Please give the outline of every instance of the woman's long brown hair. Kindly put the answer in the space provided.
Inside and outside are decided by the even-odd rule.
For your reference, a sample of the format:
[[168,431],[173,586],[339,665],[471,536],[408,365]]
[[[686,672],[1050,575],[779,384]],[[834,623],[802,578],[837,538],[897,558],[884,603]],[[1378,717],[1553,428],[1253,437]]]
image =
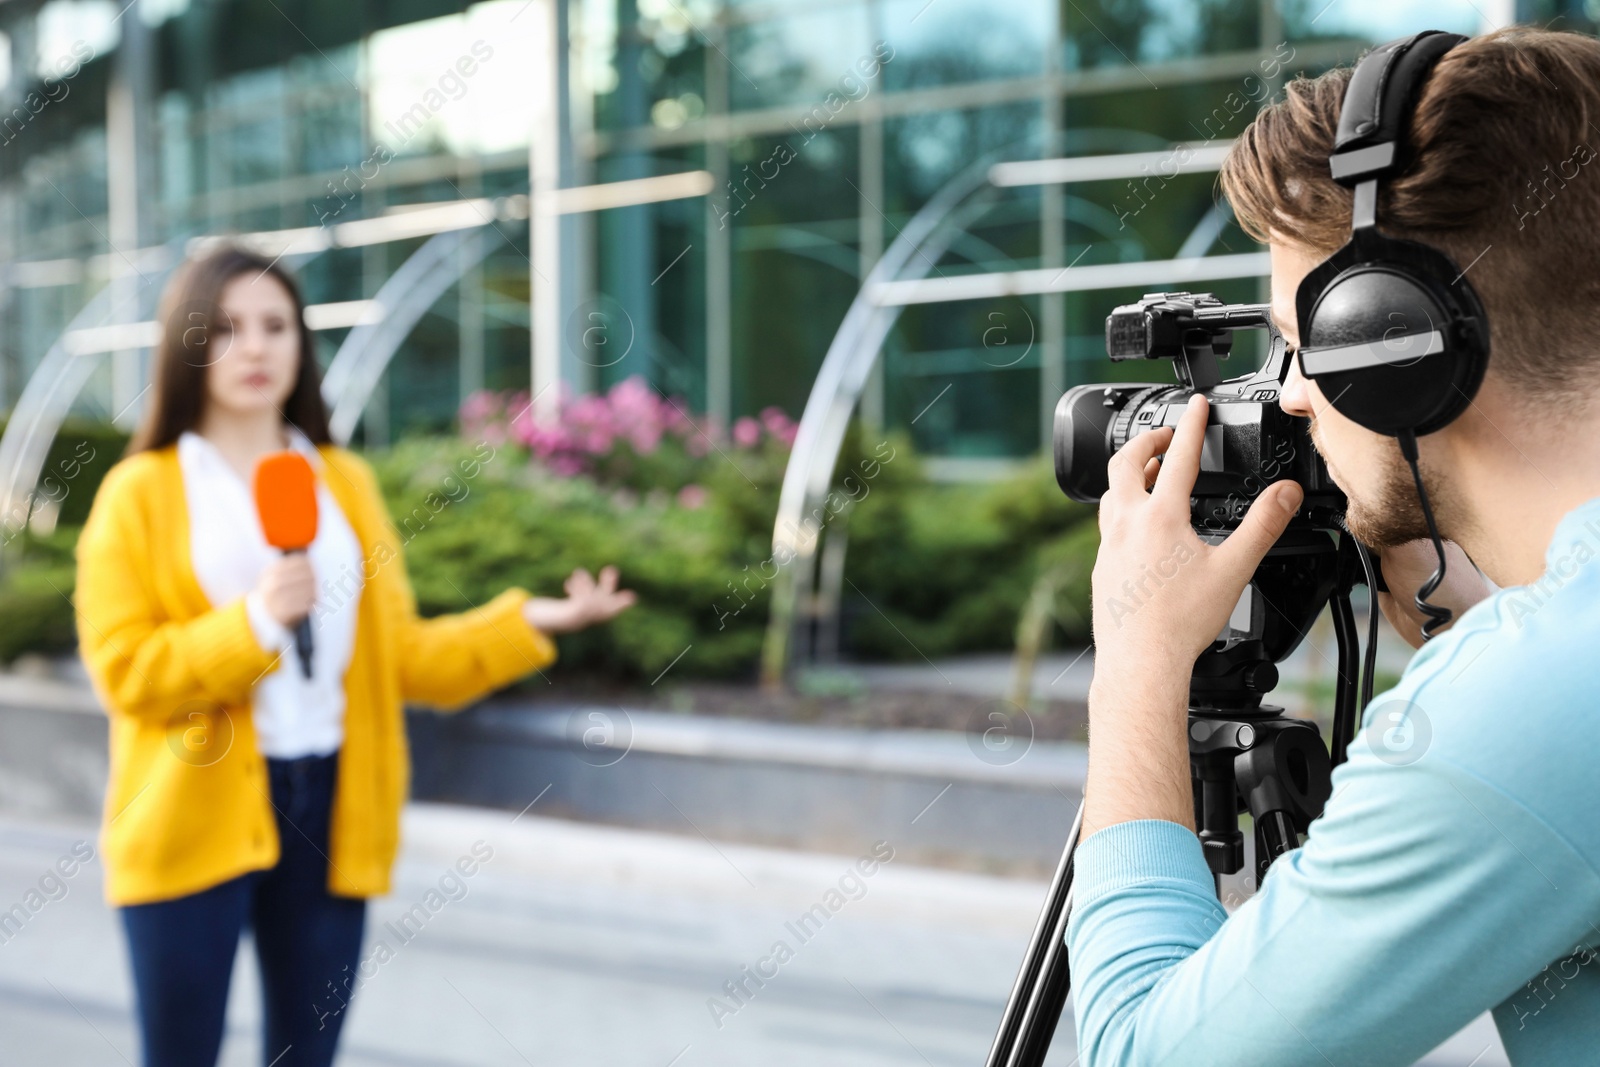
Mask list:
[[210,345],[213,321],[220,313],[220,297],[225,286],[241,274],[270,275],[287,289],[295,308],[295,318],[299,325],[300,355],[295,385],[281,409],[286,421],[301,430],[313,444],[332,444],[312,333],[305,323],[303,298],[293,277],[276,262],[238,247],[224,246],[184,263],[163,293],[160,308],[162,331],[153,369],[154,396],[124,455],[165,447],[175,442],[183,431],[197,428],[207,399],[206,380],[207,366],[215,360]]

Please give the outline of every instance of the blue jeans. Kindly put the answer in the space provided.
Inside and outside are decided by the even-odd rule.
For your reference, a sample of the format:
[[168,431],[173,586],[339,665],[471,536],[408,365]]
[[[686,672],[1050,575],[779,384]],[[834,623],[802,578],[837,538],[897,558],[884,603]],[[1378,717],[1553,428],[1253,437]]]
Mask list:
[[240,934],[247,925],[253,928],[264,996],[263,1064],[275,1067],[327,1067],[333,1060],[344,1011],[328,1011],[329,989],[339,989],[342,1006],[358,963],[366,912],[366,900],[332,896],[327,890],[329,824],[339,754],[267,762],[281,857],[271,870],[252,872],[186,897],[120,908],[128,942],[146,1067],[214,1067],[220,1051],[230,978]]

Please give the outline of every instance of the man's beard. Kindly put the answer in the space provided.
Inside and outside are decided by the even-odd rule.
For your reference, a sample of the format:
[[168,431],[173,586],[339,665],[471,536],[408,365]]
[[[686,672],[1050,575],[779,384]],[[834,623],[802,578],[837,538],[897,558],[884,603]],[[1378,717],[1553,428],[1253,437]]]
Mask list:
[[[1399,449],[1397,441],[1387,444],[1384,465],[1373,488],[1359,498],[1346,486],[1347,506],[1345,524],[1350,533],[1365,545],[1375,549],[1392,548],[1430,536],[1411,471]],[[1423,483],[1442,537],[1448,537],[1449,516],[1455,513],[1453,498],[1425,463],[1419,462]],[[1317,424],[1314,418],[1310,427],[1313,444],[1326,457],[1318,439]]]

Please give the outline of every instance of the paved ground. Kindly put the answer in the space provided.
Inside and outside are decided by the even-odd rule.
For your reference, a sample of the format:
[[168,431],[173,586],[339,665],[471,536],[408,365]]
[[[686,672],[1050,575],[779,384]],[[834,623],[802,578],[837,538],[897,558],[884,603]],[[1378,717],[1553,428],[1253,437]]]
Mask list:
[[[369,928],[369,959],[348,1019],[346,1065],[582,1065],[586,1067],[710,1067],[714,1065],[979,1067],[1045,889],[1042,884],[919,868],[891,860],[863,882],[831,917],[802,942],[789,925],[841,883],[855,858],[779,851],[462,808],[415,805],[407,811],[406,845],[395,894],[376,903]],[[100,899],[99,864],[90,864],[0,948],[0,1063],[70,1067],[137,1062],[120,930]],[[16,903],[77,840],[94,841],[89,825],[0,822],[0,905]],[[255,961],[247,950],[237,960],[224,1064],[257,1064]],[[1423,1062],[1430,1067],[1495,1067],[1506,1062],[1486,1017]],[[794,952],[744,1005],[728,1000],[722,986],[769,955],[780,939]],[[493,851],[478,873],[428,903],[446,870],[478,844]],[[426,919],[403,943],[390,926],[420,902]],[[1050,1067],[1073,1063],[1070,1023],[1064,1022]],[[392,957],[377,963],[376,938],[391,946]],[[719,1020],[708,1004],[716,996],[725,1004]]]

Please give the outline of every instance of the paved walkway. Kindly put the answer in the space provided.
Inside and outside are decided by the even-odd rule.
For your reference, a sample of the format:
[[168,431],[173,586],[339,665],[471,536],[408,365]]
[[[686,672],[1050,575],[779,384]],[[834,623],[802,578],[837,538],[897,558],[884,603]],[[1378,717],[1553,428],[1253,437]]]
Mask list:
[[[366,968],[351,1007],[343,1063],[351,1065],[665,1067],[762,1064],[774,1067],[979,1067],[1043,896],[1043,884],[921,868],[892,860],[865,878],[849,878],[856,857],[798,853],[581,824],[474,809],[413,805],[406,813],[405,849],[394,894],[375,903],[370,915]],[[114,915],[100,902],[100,866],[90,863],[0,947],[0,1063],[68,1066],[137,1063],[123,945]],[[94,839],[91,825],[0,822],[0,906],[15,904],[76,841]],[[236,963],[224,1065],[259,1065],[254,957],[244,951]],[[1499,1067],[1506,1062],[1486,1016],[1426,1061],[1427,1067]],[[440,881],[474,846],[493,855],[470,880]],[[724,986],[759,966],[773,977],[738,1001]],[[1064,1021],[1049,1065],[1067,1067],[1074,1062],[1070,1021]],[[838,905],[826,920],[796,932],[800,916],[832,901]],[[379,938],[393,954],[379,963]],[[773,957],[781,940],[793,957]]]

